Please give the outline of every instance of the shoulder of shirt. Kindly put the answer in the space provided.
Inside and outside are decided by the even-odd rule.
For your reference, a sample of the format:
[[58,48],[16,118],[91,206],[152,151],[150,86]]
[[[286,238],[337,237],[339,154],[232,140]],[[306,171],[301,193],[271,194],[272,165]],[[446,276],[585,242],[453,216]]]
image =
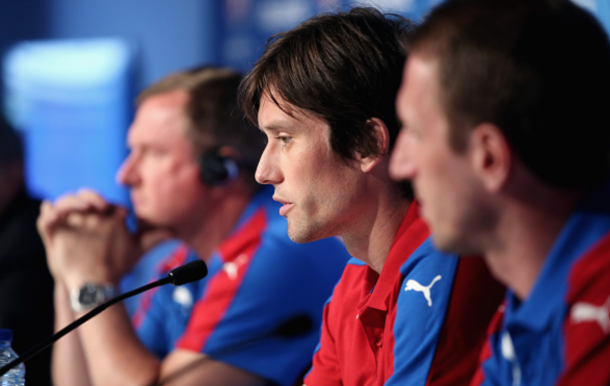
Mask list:
[[401,266],[400,271],[404,274],[407,269],[411,266],[420,262],[424,258],[428,260],[433,259],[457,259],[459,255],[443,252],[437,249],[434,245],[432,239],[433,236],[430,236],[417,248]]
[[364,262],[356,258],[352,257],[348,260],[347,265],[350,266],[348,265],[357,266],[366,266],[368,265]]
[[610,291],[610,233],[607,233],[575,262],[570,271],[568,280],[569,284],[568,302],[572,302],[593,296],[598,292]]

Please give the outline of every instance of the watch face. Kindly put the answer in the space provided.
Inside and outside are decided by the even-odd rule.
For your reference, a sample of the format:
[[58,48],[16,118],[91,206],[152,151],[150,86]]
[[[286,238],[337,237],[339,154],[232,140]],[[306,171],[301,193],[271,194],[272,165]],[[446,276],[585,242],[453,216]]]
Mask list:
[[101,304],[112,297],[112,292],[111,288],[105,288],[108,286],[100,285],[87,284],[82,287],[79,293],[78,300],[81,305],[94,307]]
[[78,289],[70,290],[70,300],[73,311],[78,312],[88,311],[98,306],[111,299],[115,296],[115,291],[114,287],[111,283],[101,284],[95,284],[87,283]]
[[79,302],[83,305],[93,305],[98,304],[103,297],[103,294],[98,287],[89,284],[84,286],[81,290],[79,294]]

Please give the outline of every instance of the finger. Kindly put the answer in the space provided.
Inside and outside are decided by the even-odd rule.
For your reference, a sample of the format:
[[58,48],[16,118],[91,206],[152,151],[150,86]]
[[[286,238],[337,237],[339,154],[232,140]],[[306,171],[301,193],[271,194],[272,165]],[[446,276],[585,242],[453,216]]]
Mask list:
[[101,195],[94,191],[90,189],[80,189],[77,195],[82,201],[101,212],[107,211],[111,206]]
[[65,222],[68,227],[73,228],[80,228],[84,226],[85,224],[86,216],[81,213],[77,212],[71,212],[66,215]]
[[48,245],[50,234],[51,225],[55,220],[55,215],[53,210],[52,205],[48,200],[44,200],[41,204],[40,209],[40,213],[37,219],[36,224],[37,229],[44,243]]
[[57,216],[61,218],[65,218],[69,214],[73,212],[79,212],[83,213],[88,212],[102,212],[96,208],[98,207],[92,205],[88,200],[83,200],[80,196],[73,194],[63,196],[55,202],[54,207]]
[[59,217],[57,209],[50,201],[46,200],[41,203],[39,218],[37,220],[37,226],[39,231],[48,232],[55,226],[64,220]]
[[114,209],[114,214],[115,216],[123,221],[126,219],[129,214],[129,210],[126,208],[122,206],[115,206]]

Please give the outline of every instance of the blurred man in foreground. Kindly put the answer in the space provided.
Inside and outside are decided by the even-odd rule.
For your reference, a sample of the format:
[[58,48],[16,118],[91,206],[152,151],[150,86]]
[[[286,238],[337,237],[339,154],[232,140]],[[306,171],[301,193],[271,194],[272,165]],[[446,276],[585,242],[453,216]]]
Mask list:
[[[131,188],[131,196],[138,219],[147,224],[139,234],[131,235],[124,226],[125,209],[108,204],[97,194],[86,191],[43,205],[39,223],[57,285],[56,291],[57,329],[61,328],[113,294],[118,280],[140,253],[146,236],[161,229],[186,242],[198,255],[182,247],[160,267],[160,275],[199,256],[208,263],[210,272],[206,280],[179,287],[165,286],[147,293],[134,319],[135,331],[121,305],[112,307],[56,344],[53,356],[53,374],[57,385],[145,385],[160,381],[165,384],[234,385],[293,384],[309,365],[318,334],[317,326],[301,336],[282,338],[273,333],[278,326],[298,315],[306,314],[319,326],[322,306],[347,261],[346,251],[337,239],[324,240],[311,247],[295,245],[286,236],[286,222],[277,213],[280,206],[271,200],[271,192],[255,183],[253,173],[264,145],[261,134],[251,127],[246,128],[234,107],[240,75],[225,69],[206,67],[171,75],[145,90],[139,97],[137,114],[128,134],[128,142],[131,152],[118,174],[118,179]],[[99,301],[83,303],[83,293]]]
[[389,154],[399,130],[394,104],[406,55],[402,43],[413,27],[408,21],[395,15],[386,15],[372,8],[355,8],[349,12],[316,16],[293,29],[276,36],[242,84],[241,101],[249,118],[267,135],[268,142],[256,172],[257,181],[275,187],[274,199],[282,203],[280,213],[288,219],[288,234],[295,242],[306,243],[335,235],[342,237],[352,257],[325,310],[321,341],[314,357],[313,368],[304,381],[309,385],[412,385],[467,384],[476,367],[479,350],[485,338],[485,328],[502,297],[502,289],[491,278],[481,259],[461,260],[440,254],[430,246],[428,229],[419,216],[419,206],[413,201],[409,184],[393,182],[388,173]]
[[492,273],[509,287],[504,309],[494,319],[480,369],[472,385],[610,385],[610,193],[609,189],[610,165],[610,47],[607,36],[594,17],[567,0],[451,0],[435,9],[410,42],[410,56],[396,104],[403,127],[392,159],[391,172],[395,178],[412,180],[436,245],[445,251],[484,255]]

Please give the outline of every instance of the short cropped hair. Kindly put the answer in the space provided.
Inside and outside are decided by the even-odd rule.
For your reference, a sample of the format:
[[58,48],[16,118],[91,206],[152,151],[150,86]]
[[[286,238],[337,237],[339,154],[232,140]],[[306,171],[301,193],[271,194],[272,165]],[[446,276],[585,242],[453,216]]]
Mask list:
[[593,16],[567,0],[449,0],[433,10],[408,43],[409,53],[437,61],[441,104],[450,124],[449,142],[456,152],[464,151],[471,128],[483,122],[493,123],[500,128],[515,153],[540,180],[559,188],[586,187],[606,178],[610,175],[610,114],[606,111],[610,105],[610,47],[606,33]]
[[276,98],[279,97],[291,105],[308,112],[330,125],[330,142],[333,150],[346,160],[353,159],[358,153],[362,156],[381,155],[382,150],[372,131],[367,128],[366,121],[374,117],[381,119],[389,129],[391,148],[394,144],[400,128],[395,109],[395,98],[401,82],[402,69],[406,59],[404,41],[414,27],[413,23],[399,15],[385,14],[371,7],[359,7],[346,12],[318,14],[291,30],[274,35],[267,41],[266,50],[242,83],[240,94],[240,104],[246,116],[253,124],[257,125],[261,98],[266,94],[284,111],[290,115],[290,110],[279,104]]
[[240,157],[238,161],[243,171],[247,172],[249,179],[254,180],[254,173],[265,145],[264,135],[255,127],[245,120],[237,107],[237,94],[242,75],[230,69],[212,66],[203,66],[172,74],[153,84],[141,92],[136,101],[138,105],[151,96],[178,90],[186,92],[189,96],[188,105],[185,114],[187,121],[186,134],[191,143],[196,154],[201,155],[210,150],[222,146],[229,146],[235,148],[239,153]]

